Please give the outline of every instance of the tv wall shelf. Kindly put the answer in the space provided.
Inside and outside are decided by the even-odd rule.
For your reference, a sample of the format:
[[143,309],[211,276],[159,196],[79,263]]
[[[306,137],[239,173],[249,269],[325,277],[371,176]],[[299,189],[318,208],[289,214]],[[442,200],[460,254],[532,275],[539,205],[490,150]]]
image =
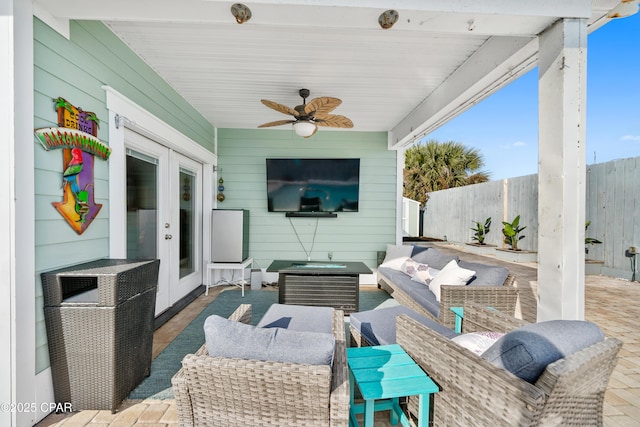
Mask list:
[[337,214],[332,212],[286,212],[285,216],[288,217],[312,217],[333,218],[337,218]]

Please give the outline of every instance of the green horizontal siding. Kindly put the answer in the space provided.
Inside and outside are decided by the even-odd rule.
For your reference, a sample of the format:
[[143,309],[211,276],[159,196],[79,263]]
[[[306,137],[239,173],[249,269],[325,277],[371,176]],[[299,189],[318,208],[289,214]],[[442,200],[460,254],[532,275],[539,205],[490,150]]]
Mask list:
[[[385,249],[387,244],[395,242],[396,206],[396,151],[387,150],[387,133],[381,133],[320,130],[314,137],[306,139],[296,136],[292,130],[252,130],[220,129],[218,133],[219,164],[220,176],[224,179],[225,201],[217,204],[219,208],[232,209],[244,208],[250,211],[249,252],[258,267],[265,268],[275,259],[305,259],[305,249],[308,253],[313,246],[311,256],[313,260],[328,260],[328,252],[333,252],[333,261],[361,261],[372,267],[376,266],[376,252]],[[282,213],[268,213],[267,208],[266,181],[266,159],[278,157],[303,158],[360,158],[360,193],[359,212],[338,213],[338,218],[288,218]],[[297,241],[296,231],[302,243]]]
[[[106,94],[102,86],[108,85],[207,149],[213,152],[215,131],[212,125],[181,97],[102,23],[94,21],[70,22],[70,39],[65,38],[38,19],[34,17],[34,128],[57,126],[57,113],[54,108],[53,100],[61,96],[77,107],[94,112],[101,121],[97,138],[109,144],[108,111],[106,107]],[[52,206],[52,202],[62,202],[62,150],[47,151],[38,145],[34,153],[35,199],[35,277],[37,314],[36,323],[36,372],[40,372],[49,366],[46,336],[42,311],[43,301],[40,277],[41,272],[109,256],[109,229],[109,162],[96,158],[94,162],[95,202],[103,205],[101,211],[88,229],[78,236]]]

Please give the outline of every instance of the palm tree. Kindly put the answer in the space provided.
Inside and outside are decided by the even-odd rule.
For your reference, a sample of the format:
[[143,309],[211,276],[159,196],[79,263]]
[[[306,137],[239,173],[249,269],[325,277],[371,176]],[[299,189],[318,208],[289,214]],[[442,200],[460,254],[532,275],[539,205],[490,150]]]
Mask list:
[[425,143],[419,143],[405,151],[405,167],[403,173],[403,196],[422,202],[424,206],[428,198],[428,193],[434,191],[489,181],[489,174],[481,170],[484,165],[482,157],[478,150],[465,147],[463,144],[453,141],[441,142],[430,140]]

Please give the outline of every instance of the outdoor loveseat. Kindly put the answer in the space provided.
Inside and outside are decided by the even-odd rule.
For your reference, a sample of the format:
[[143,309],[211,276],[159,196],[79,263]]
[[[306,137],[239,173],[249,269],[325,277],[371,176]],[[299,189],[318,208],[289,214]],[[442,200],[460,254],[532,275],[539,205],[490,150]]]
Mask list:
[[[441,390],[433,396],[432,417],[435,426],[602,426],[604,394],[623,342],[615,338],[606,338],[594,323],[582,321],[559,321],[530,324],[499,312],[476,304],[464,305],[464,319],[462,325],[463,339],[476,336],[465,334],[485,331],[507,333],[480,355],[405,315],[397,317],[397,341],[437,384]],[[409,398],[408,411],[413,417],[417,412],[417,399]]]
[[[515,278],[506,268],[482,263],[461,260],[456,256],[448,255],[436,248],[405,245],[396,246],[388,245],[384,261],[377,269],[378,286],[386,291],[401,304],[450,328],[454,327],[455,315],[449,308],[473,302],[492,307],[507,314],[514,314],[519,291],[515,288]],[[438,286],[439,296],[432,290],[435,281],[421,283],[420,278],[423,274],[434,279],[442,279]],[[459,283],[453,283],[456,279],[460,280],[462,271],[472,271],[473,275]],[[439,273],[446,269],[447,274]],[[417,271],[425,267],[426,271]]]
[[[251,305],[243,304],[227,320],[212,315],[205,323],[206,342],[196,353],[185,356],[182,368],[172,379],[180,426],[347,426],[349,418],[349,384],[343,311],[325,307],[282,306],[274,303],[255,328],[251,326]],[[262,360],[251,358],[262,351],[262,347],[270,347],[268,358],[289,360],[300,356],[323,359],[306,363],[284,361]],[[293,351],[282,345],[283,338],[297,343],[297,350]],[[319,328],[325,328],[328,319],[329,334],[313,331]],[[329,340],[334,346],[328,355],[326,344]],[[261,347],[265,334],[269,345]],[[220,354],[211,357],[209,348]],[[327,355],[332,362],[324,363]],[[246,353],[234,357],[231,353]],[[302,346],[299,339],[306,339]],[[257,339],[250,340],[253,333]]]

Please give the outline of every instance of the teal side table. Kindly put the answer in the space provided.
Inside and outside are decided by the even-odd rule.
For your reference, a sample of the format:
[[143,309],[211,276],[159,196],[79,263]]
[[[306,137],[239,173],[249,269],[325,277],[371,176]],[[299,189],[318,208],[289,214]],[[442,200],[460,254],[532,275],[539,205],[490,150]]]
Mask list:
[[[350,426],[360,427],[355,415],[364,413],[364,427],[374,427],[374,411],[391,410],[391,423],[395,425],[400,421],[403,426],[410,427],[410,422],[401,409],[399,403],[399,396],[419,395],[419,402],[418,427],[425,427],[429,426],[429,415],[430,395],[439,391],[438,387],[397,343],[392,345],[347,348],[347,357],[349,369],[351,401],[350,418]],[[358,386],[365,403],[354,403],[354,385]]]
[[464,316],[464,308],[462,307],[450,307],[450,310],[456,315],[455,324],[455,332],[457,333],[461,333],[462,325],[462,320]]
[[[461,333],[462,327],[462,321],[464,317],[464,307],[458,306],[456,307],[450,307],[450,311],[451,311],[456,315],[455,324],[455,332],[457,333]],[[492,306],[487,306],[488,309],[495,310]]]

